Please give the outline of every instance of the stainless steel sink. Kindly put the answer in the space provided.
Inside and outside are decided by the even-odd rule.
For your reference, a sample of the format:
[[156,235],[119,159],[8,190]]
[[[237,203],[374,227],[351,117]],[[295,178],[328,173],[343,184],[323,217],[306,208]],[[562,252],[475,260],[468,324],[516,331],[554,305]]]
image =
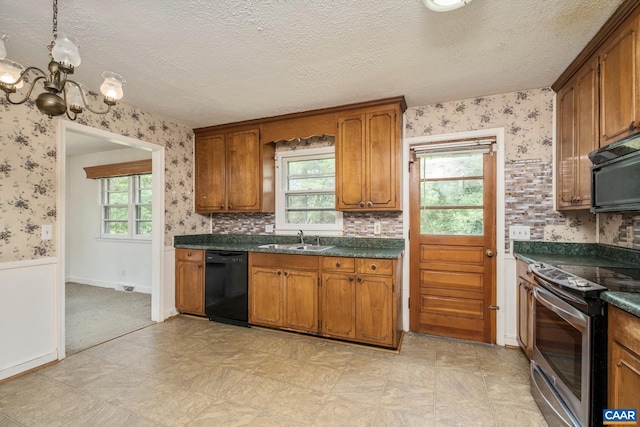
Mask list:
[[313,245],[304,245],[300,244],[298,245],[292,245],[288,248],[293,250],[314,251],[323,251],[328,249],[333,248],[333,246]]
[[288,249],[293,245],[287,244],[266,244],[258,246],[259,248],[270,249]]
[[258,246],[259,248],[268,249],[280,249],[302,251],[323,251],[334,247],[332,246],[315,245],[291,244],[277,244],[266,244]]

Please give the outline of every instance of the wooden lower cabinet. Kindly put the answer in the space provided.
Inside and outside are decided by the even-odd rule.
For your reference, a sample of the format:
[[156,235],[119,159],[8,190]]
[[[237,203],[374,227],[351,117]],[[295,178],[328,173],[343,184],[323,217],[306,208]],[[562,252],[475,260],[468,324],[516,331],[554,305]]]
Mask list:
[[609,355],[608,366],[608,399],[607,408],[618,409],[624,409],[629,408],[640,409],[640,338],[638,334],[640,327],[640,318],[626,312],[616,307],[609,305],[608,310],[608,351]]
[[339,338],[350,339],[356,338],[355,322],[356,314],[356,307],[355,274],[345,274],[323,273],[322,278],[322,286],[321,333],[327,336]]
[[535,302],[533,292],[533,287],[531,275],[528,271],[528,267],[527,263],[521,260],[517,260],[518,305],[518,331],[517,338],[522,349],[527,357],[531,360],[533,349],[533,314]]
[[175,304],[176,308],[179,312],[199,315],[204,315],[204,250],[185,249],[177,248],[175,252],[176,265],[175,272]]
[[356,340],[381,345],[392,346],[394,343],[394,284],[391,276],[375,276],[365,275],[357,277],[355,297],[356,302],[355,313],[356,335]]
[[318,333],[318,257],[299,255],[291,255],[260,253],[250,253],[249,258],[250,267],[249,288],[249,323],[257,325],[287,329],[303,332]]
[[336,338],[394,348],[398,347],[402,330],[400,310],[400,299],[401,278],[398,272],[399,259],[367,259],[343,257],[322,257],[310,255],[291,255],[250,253],[249,308],[249,320],[251,324],[322,335],[327,337]]

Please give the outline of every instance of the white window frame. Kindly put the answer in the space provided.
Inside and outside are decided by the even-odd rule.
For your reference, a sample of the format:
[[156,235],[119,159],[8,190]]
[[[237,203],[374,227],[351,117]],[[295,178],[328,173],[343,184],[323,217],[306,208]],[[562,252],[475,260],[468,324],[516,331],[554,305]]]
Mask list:
[[[127,176],[128,182],[128,204],[118,204],[110,205],[105,203],[106,199],[107,180],[111,178],[123,178],[121,177],[106,177],[100,179],[99,192],[100,219],[99,230],[99,237],[104,239],[127,240],[151,240],[153,233],[145,234],[136,233],[137,223],[142,220],[136,216],[138,206],[152,206],[152,203],[139,203],[138,198],[139,177],[145,175],[151,175],[151,173],[143,174]],[[128,234],[113,234],[105,232],[105,222],[108,221],[105,217],[105,207],[127,207],[128,211],[128,217],[127,221],[128,229]],[[151,220],[143,220],[147,222],[151,222]]]
[[336,222],[333,224],[287,224],[285,221],[286,216],[285,211],[286,204],[287,162],[292,161],[307,160],[323,158],[335,158],[335,151],[334,147],[323,147],[300,150],[290,150],[277,152],[275,157],[276,161],[276,209],[275,213],[276,221],[276,234],[295,234],[298,230],[314,235],[334,236],[343,234],[343,215],[341,211],[336,211]]

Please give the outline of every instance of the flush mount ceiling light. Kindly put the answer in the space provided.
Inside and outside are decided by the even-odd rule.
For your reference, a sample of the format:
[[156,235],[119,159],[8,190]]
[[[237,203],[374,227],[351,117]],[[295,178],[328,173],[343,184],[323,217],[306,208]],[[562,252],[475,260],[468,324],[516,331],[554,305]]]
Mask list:
[[454,10],[459,8],[471,2],[473,0],[423,0],[424,5],[428,8],[434,11],[439,12],[444,12]]
[[[87,101],[87,90],[84,86],[68,78],[81,61],[78,49],[78,43],[74,38],[57,31],[57,0],[53,0],[53,40],[48,47],[50,60],[47,73],[36,67],[25,67],[6,58],[5,42],[9,38],[5,35],[0,33],[0,88],[4,91],[8,102],[15,105],[25,103],[29,98],[37,82],[42,80],[45,92],[38,95],[35,102],[38,109],[50,117],[66,114],[71,120],[75,120],[84,108],[96,114],[106,114],[123,95],[122,87],[126,81],[119,75],[112,72],[105,72],[101,75],[105,80],[99,88],[104,97],[103,101],[108,107],[104,110],[96,110],[90,107]],[[17,101],[11,100],[10,95],[23,87],[25,82],[29,84],[28,90],[23,98]],[[30,73],[36,77],[30,78],[26,76]]]

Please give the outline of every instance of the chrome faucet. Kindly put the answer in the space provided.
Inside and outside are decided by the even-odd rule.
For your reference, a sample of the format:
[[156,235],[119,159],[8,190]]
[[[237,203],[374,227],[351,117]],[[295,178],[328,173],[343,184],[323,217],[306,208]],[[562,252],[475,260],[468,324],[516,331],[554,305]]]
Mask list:
[[320,236],[316,235],[315,238],[316,243],[314,243],[318,246],[320,246]]
[[300,239],[301,244],[303,245],[305,244],[304,239],[304,234],[302,230],[299,230],[298,234],[297,235]]

